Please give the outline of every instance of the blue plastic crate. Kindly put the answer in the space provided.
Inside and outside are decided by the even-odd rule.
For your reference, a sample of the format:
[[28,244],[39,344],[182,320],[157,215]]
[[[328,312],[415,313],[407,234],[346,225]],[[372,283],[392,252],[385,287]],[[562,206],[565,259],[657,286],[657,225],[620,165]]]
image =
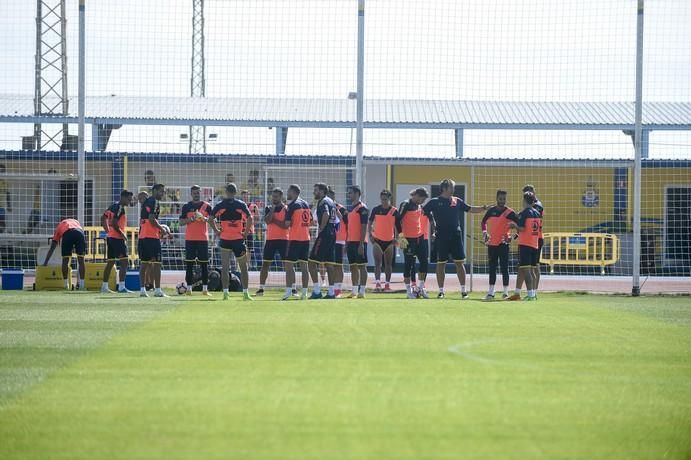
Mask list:
[[139,271],[131,270],[126,273],[125,282],[125,286],[128,290],[135,291],[139,291],[141,287],[140,280]]
[[24,281],[24,271],[20,269],[12,268],[2,269],[2,290],[22,290]]

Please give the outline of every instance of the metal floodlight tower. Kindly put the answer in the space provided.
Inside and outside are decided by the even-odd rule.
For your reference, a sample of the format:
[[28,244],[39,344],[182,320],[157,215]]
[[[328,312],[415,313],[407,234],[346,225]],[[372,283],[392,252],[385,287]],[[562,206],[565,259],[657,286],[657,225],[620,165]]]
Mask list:
[[[190,93],[191,97],[205,97],[205,69],[204,46],[205,41],[204,34],[204,0],[192,0],[193,7],[192,22],[192,45],[191,68]],[[189,153],[206,153],[206,126],[189,126]]]
[[[36,27],[35,77],[34,116],[58,115],[63,116],[68,116],[67,62],[66,47],[66,15],[65,0],[37,0]],[[61,150],[73,150],[68,133],[68,124],[47,124],[35,123],[32,143],[35,150],[43,150],[54,145]]]

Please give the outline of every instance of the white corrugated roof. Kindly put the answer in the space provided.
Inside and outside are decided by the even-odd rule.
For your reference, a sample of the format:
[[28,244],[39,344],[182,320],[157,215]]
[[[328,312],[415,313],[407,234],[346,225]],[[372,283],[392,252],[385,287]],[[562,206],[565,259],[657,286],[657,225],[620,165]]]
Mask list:
[[[356,103],[352,100],[303,99],[218,98],[161,97],[91,96],[86,98],[86,118],[104,122],[150,124],[220,124],[247,126],[310,126],[335,127],[354,124]],[[584,127],[621,129],[634,123],[634,102],[517,102],[418,100],[367,100],[365,107],[365,122],[369,127],[422,128],[465,126],[478,127]],[[680,129],[691,129],[691,102],[646,102],[643,107],[643,124],[653,128]],[[33,100],[31,96],[0,95],[0,122],[25,121],[33,115]],[[68,118],[77,117],[77,99],[70,98]]]

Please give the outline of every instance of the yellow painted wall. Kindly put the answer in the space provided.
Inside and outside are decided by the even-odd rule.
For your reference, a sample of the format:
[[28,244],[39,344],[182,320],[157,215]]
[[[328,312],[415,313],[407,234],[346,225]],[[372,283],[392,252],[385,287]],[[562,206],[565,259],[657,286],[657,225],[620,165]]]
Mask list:
[[[545,231],[575,231],[613,220],[613,185],[614,172],[613,168],[584,168],[474,167],[474,185],[471,176],[471,167],[465,166],[394,166],[394,189],[397,184],[436,183],[447,177],[453,179],[458,183],[464,183],[468,185],[467,201],[473,205],[494,204],[497,189],[505,189],[509,194],[509,205],[518,211],[521,207],[521,188],[529,182],[536,187],[537,194],[546,208],[545,223]],[[582,204],[584,193],[590,189],[594,189],[599,199],[599,205],[595,207],[587,207]]]
[[[604,167],[513,167],[427,166],[393,166],[393,190],[399,184],[426,184],[437,183],[446,177],[468,185],[467,200],[471,205],[494,204],[496,189],[503,189],[508,192],[509,206],[520,211],[521,189],[527,183],[533,184],[546,209],[544,225],[545,232],[575,232],[614,220],[614,168]],[[665,207],[665,188],[669,185],[691,185],[691,168],[647,168],[642,171],[641,211],[643,219],[664,219]],[[475,261],[481,263],[486,260],[486,249],[477,240],[467,245],[468,256],[473,255]],[[480,225],[482,214],[467,216],[468,233],[477,238],[481,236]],[[633,174],[629,169],[627,219],[632,219],[633,185]],[[597,195],[599,202],[597,206],[584,206],[583,199],[587,192]]]
[[[394,187],[399,183],[413,184],[418,183],[422,184],[437,183],[447,177],[468,185],[467,200],[472,205],[494,204],[497,188],[508,191],[508,205],[520,212],[521,206],[521,190],[526,183],[534,184],[538,195],[546,208],[544,226],[545,232],[574,232],[613,220],[614,194],[614,168],[560,167],[497,167],[399,166],[395,166],[393,175]],[[468,257],[479,263],[486,262],[486,248],[478,241],[481,236],[480,224],[483,214],[469,215],[467,219],[468,234],[476,239],[467,239],[466,249]],[[585,207],[582,202],[584,194],[590,189],[596,190],[599,201],[598,207]]]

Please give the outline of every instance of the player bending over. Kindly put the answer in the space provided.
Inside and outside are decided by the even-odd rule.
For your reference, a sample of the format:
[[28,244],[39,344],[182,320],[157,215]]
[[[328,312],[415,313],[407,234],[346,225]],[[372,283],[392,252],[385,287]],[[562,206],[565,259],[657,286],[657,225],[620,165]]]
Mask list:
[[109,288],[108,282],[112,270],[116,262],[119,262],[119,268],[117,288],[117,293],[132,293],[125,286],[125,279],[128,266],[128,256],[127,237],[124,232],[127,225],[126,207],[130,206],[133,198],[133,193],[126,190],[121,191],[119,201],[110,206],[104,213],[101,218],[101,224],[106,232],[107,260],[103,275],[103,281],[101,289],[101,293],[113,293]]
[[418,287],[420,295],[424,298],[430,298],[425,287],[425,282],[428,269],[428,248],[422,226],[422,205],[428,197],[428,193],[424,186],[411,191],[409,200],[401,203],[396,221],[399,245],[404,253],[404,270],[403,275],[408,298],[416,298],[417,296],[411,284],[415,271],[415,258],[419,263]]
[[306,300],[309,281],[309,274],[307,261],[309,256],[310,226],[312,222],[312,216],[309,204],[300,197],[301,189],[297,184],[291,184],[287,191],[288,204],[285,221],[281,222],[274,217],[276,223],[289,231],[287,252],[285,260],[286,284],[286,290],[282,300],[289,300],[292,296],[292,289],[295,282],[294,264],[299,263],[302,274],[302,285],[301,300]]
[[336,233],[337,226],[340,222],[334,202],[327,196],[328,188],[325,183],[318,183],[314,185],[314,198],[317,202],[316,209],[317,223],[318,225],[317,236],[309,256],[309,270],[313,283],[313,292],[309,299],[318,299],[322,298],[318,269],[319,265],[324,265],[326,269],[329,281],[328,290],[328,294],[323,298],[330,299],[335,299],[334,282],[334,268]]
[[438,298],[444,298],[445,294],[444,290],[445,270],[446,263],[450,260],[454,262],[461,289],[461,296],[464,300],[468,295],[465,284],[466,274],[464,265],[465,257],[462,226],[464,212],[479,213],[486,210],[489,206],[472,206],[467,204],[461,199],[454,196],[455,182],[450,179],[444,179],[440,184],[440,196],[432,199],[423,207],[423,212],[429,216],[431,222],[435,229],[433,233],[437,252],[436,275],[439,288]]
[[[517,223],[512,222],[508,225],[518,230],[519,255],[519,268],[517,278],[517,285],[525,279],[528,295],[522,300],[531,301],[537,300],[536,289],[537,291],[536,281],[534,273],[539,261],[539,231],[542,224],[540,214],[534,207],[536,200],[535,195],[531,192],[525,192],[523,196],[523,202],[524,208],[519,214]],[[516,301],[521,300],[519,287],[515,292],[508,300]]]
[[283,226],[286,219],[287,208],[283,203],[283,191],[279,188],[274,188],[271,193],[271,205],[266,206],[264,214],[264,221],[266,225],[266,239],[263,251],[263,260],[260,275],[259,289],[255,292],[258,297],[264,295],[264,290],[269,271],[275,256],[278,255],[280,261],[284,261],[286,256],[288,233],[288,229]]
[[69,289],[71,278],[70,264],[73,251],[77,254],[78,264],[78,281],[77,285],[79,290],[85,289],[85,260],[84,260],[86,245],[84,231],[80,223],[75,219],[65,219],[58,224],[51,239],[51,245],[44,261],[43,266],[47,266],[48,262],[52,256],[57,245],[61,242],[62,268],[62,274],[64,282],[64,288]]
[[252,301],[248,291],[248,252],[245,241],[250,228],[253,224],[253,218],[246,203],[235,198],[238,189],[235,184],[231,183],[225,186],[225,198],[213,208],[209,223],[220,239],[219,245],[221,249],[223,300],[227,300],[229,296],[230,261],[231,251],[236,259],[241,275],[241,280],[243,291],[243,300]]
[[392,272],[393,259],[395,253],[396,221],[398,217],[398,210],[391,203],[392,195],[390,191],[385,189],[380,194],[380,205],[374,207],[370,213],[369,220],[368,233],[371,239],[373,251],[375,280],[376,280],[375,290],[379,292],[382,288],[380,282],[382,263],[384,264],[385,280],[385,284],[384,291],[391,292],[390,284]]
[[346,223],[347,225],[347,254],[350,266],[352,283],[352,291],[349,298],[365,298],[367,275],[367,227],[369,211],[365,205],[361,200],[361,190],[359,186],[354,185],[349,187],[348,192],[348,197],[351,203],[351,208],[347,215]]
[[330,185],[327,195],[335,204],[340,222],[337,226],[336,237],[334,260],[333,271],[334,269],[334,291],[337,298],[340,297],[344,277],[343,260],[343,256],[345,249],[345,245],[347,237],[347,226],[345,221],[347,213],[347,209],[342,205],[335,201],[335,191]]
[[194,282],[194,270],[195,262],[199,264],[201,270],[202,284],[202,295],[207,296],[211,296],[208,290],[208,285],[209,273],[208,269],[209,261],[208,224],[210,213],[212,209],[210,204],[201,200],[201,187],[198,185],[193,185],[190,190],[191,200],[182,207],[181,213],[179,219],[180,225],[185,226],[185,261],[186,271],[185,280],[188,287],[186,294],[191,296]]
[[142,268],[140,275],[140,282],[141,286],[140,293],[140,297],[148,297],[146,290],[146,277],[148,276],[153,283],[155,290],[154,297],[168,297],[161,289],[161,237],[165,237],[169,236],[168,230],[161,226],[158,220],[160,212],[159,200],[165,195],[165,186],[162,184],[155,184],[152,188],[152,196],[147,199],[142,205],[140,213],[140,224],[139,241],[140,257]]
[[519,221],[516,215],[512,209],[506,206],[507,198],[507,192],[503,190],[497,190],[496,195],[496,205],[489,208],[482,219],[481,226],[483,233],[483,240],[487,247],[488,252],[489,270],[489,290],[484,300],[493,300],[495,296],[495,287],[497,275],[497,267],[501,268],[503,290],[502,299],[508,298],[509,284],[510,280],[508,263],[509,259],[509,244],[511,240],[511,234],[510,223]]

